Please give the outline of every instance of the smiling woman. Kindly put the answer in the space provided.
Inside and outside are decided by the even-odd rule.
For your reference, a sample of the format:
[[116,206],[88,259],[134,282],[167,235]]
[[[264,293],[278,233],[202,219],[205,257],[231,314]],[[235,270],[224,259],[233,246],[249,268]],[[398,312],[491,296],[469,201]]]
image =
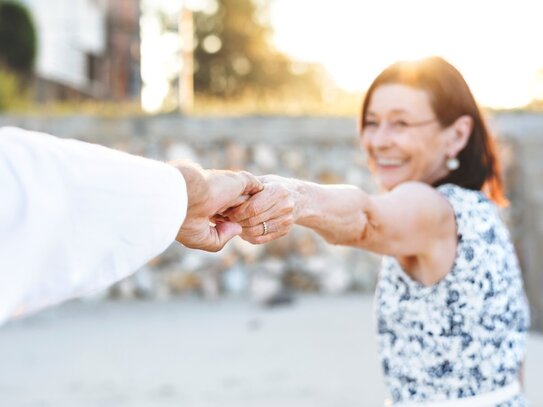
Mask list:
[[[453,183],[472,190],[484,190],[497,204],[502,205],[507,202],[503,194],[500,165],[495,146],[469,87],[458,70],[440,58],[435,57],[416,61],[397,62],[386,69],[376,78],[368,90],[360,113],[360,126],[362,142],[377,176],[387,191],[407,179],[420,181],[436,186]],[[379,120],[387,119],[395,123],[393,131],[386,133],[379,131]],[[380,165],[381,160],[397,154],[401,159],[399,165]],[[437,131],[441,136],[435,137]]]
[[483,118],[467,84],[457,69],[441,58],[434,57],[415,61],[396,62],[379,74],[368,89],[360,114],[361,143],[369,158],[370,168],[384,192],[375,196],[351,185],[323,185],[275,176],[262,177],[264,190],[224,215],[244,226],[242,237],[253,243],[264,243],[284,235],[295,224],[311,228],[331,243],[351,246],[384,255],[375,298],[377,329],[383,373],[394,407],[461,407],[525,407],[526,403],[519,382],[529,323],[529,314],[518,263],[510,237],[496,206],[504,201],[497,156]]
[[447,168],[435,159],[436,152],[443,157],[447,156],[447,139],[434,137],[435,130],[440,125],[433,113],[427,93],[422,90],[412,88],[404,85],[392,84],[382,86],[376,89],[372,97],[372,102],[364,116],[362,128],[361,141],[368,154],[368,162],[379,182],[388,191],[406,179],[415,179],[432,184],[437,180],[443,178],[447,173]]

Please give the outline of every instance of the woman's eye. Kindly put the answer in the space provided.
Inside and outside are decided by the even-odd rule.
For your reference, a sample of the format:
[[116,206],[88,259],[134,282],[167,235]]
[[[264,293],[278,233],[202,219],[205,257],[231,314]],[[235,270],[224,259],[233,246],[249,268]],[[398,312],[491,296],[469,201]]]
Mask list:
[[392,123],[393,127],[397,128],[398,129],[404,129],[410,126],[409,125],[406,121],[401,120],[397,120]]
[[370,120],[366,120],[365,125],[365,127],[372,127],[372,128],[380,126],[378,125],[380,124],[376,121]]

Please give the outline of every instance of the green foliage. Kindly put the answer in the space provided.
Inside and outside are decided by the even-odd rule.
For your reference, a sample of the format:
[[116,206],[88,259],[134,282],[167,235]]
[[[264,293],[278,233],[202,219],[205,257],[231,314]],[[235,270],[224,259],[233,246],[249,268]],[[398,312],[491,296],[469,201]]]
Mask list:
[[289,91],[293,94],[306,91],[314,97],[320,97],[320,84],[324,76],[318,66],[305,63],[296,63],[277,51],[270,45],[269,38],[272,32],[271,27],[263,20],[264,10],[256,7],[255,0],[216,0],[217,6],[214,13],[196,12],[194,18],[196,47],[194,51],[195,66],[194,83],[195,92],[211,96],[231,98],[250,92],[256,94],[267,94],[272,90]]
[[0,0],[0,65],[12,70],[23,75],[30,74],[33,69],[36,57],[37,41],[36,33],[33,21],[29,12],[25,6],[14,1]]
[[27,93],[22,90],[22,86],[19,77],[11,72],[0,69],[0,111],[15,110],[19,110],[25,108],[29,103],[29,97]]

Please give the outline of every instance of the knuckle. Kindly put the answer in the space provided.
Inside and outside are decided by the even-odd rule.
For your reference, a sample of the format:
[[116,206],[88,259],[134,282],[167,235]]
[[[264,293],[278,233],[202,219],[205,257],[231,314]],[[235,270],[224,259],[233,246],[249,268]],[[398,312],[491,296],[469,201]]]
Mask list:
[[255,233],[255,229],[251,227],[250,230],[249,228],[246,234],[251,237],[253,238],[259,234]]
[[257,216],[250,218],[249,221],[250,226],[255,227],[259,225],[263,221]]
[[228,219],[226,220],[228,221],[237,223],[241,222],[240,216],[236,214],[230,214],[224,218]]
[[256,204],[255,203],[248,205],[245,209],[245,214],[250,218],[251,218],[257,215],[257,213]]
[[222,216],[229,218],[230,220],[234,220],[234,221],[238,220],[240,212],[240,207],[236,207],[236,208],[229,209],[222,214]]
[[287,206],[283,207],[281,211],[281,215],[287,215],[292,212],[292,208],[290,206]]
[[295,200],[291,198],[289,198],[288,201],[288,206],[291,211],[294,209],[295,205]]

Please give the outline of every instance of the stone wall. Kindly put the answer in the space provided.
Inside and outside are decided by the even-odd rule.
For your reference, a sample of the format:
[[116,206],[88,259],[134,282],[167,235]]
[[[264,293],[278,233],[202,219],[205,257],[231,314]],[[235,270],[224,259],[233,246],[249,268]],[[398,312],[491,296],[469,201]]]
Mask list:
[[494,128],[498,129],[506,145],[504,153],[504,160],[508,163],[506,177],[511,206],[509,210],[509,224],[524,275],[525,286],[530,302],[531,307],[532,327],[543,332],[543,157],[543,115],[520,113],[496,116],[493,121]]
[[[358,146],[355,121],[350,119],[263,117],[231,118],[190,118],[163,116],[146,118],[104,119],[94,117],[34,118],[0,117],[0,125],[13,125],[97,143],[145,156],[162,160],[185,158],[197,161],[207,168],[246,169],[256,174],[274,173],[325,183],[348,182],[370,190],[374,188],[364,164],[363,156]],[[328,245],[318,235],[297,226],[291,235],[264,246],[253,246],[236,237],[221,253],[208,253],[186,249],[175,244],[131,278],[125,280],[112,289],[110,294],[115,296],[161,298],[186,293],[198,293],[208,298],[215,298],[224,293],[232,295],[250,295],[260,302],[289,301],[289,292],[298,290],[340,293],[349,290],[371,290],[374,285],[379,258],[363,251]]]
[[[109,119],[84,116],[78,117],[48,118],[0,116],[0,126],[13,125],[98,143],[156,159],[188,158],[199,162],[205,167],[246,169],[256,174],[274,173],[325,183],[350,183],[371,191],[376,190],[364,165],[364,157],[359,148],[355,120],[346,118],[272,117],[206,118],[167,116]],[[114,287],[109,294],[126,297],[136,296],[162,298],[183,293],[199,293],[210,299],[225,293],[236,295],[250,295],[259,301],[268,302],[287,300],[289,291],[299,290],[338,293],[350,290],[373,290],[380,258],[359,250],[329,245],[316,235],[302,228],[297,228],[288,236],[265,246],[253,246],[235,238],[222,252],[213,254],[189,250],[175,244],[135,275]],[[508,165],[507,177],[512,204],[507,213],[524,270],[533,311],[534,325],[543,330],[543,275],[540,269],[543,264],[543,222],[538,215],[543,209],[543,115],[527,114],[501,114],[491,118],[492,127],[503,141],[502,153]]]

